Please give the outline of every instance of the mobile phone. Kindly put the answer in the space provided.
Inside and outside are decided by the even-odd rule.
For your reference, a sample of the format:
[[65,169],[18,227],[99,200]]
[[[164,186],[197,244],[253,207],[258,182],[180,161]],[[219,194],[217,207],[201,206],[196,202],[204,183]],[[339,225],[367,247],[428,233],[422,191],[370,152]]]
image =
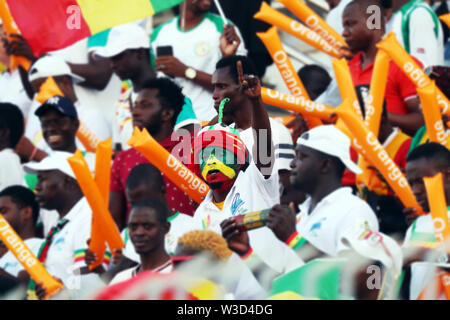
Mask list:
[[162,56],[173,56],[173,50],[172,46],[168,45],[169,46],[158,46],[156,49],[156,51],[157,57]]

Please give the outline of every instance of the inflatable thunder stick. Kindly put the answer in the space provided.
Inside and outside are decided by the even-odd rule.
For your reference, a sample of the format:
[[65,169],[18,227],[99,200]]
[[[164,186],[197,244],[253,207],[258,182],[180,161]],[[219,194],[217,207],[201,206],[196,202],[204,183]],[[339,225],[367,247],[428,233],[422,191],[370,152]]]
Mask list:
[[[429,205],[430,213],[432,217],[436,242],[439,249],[441,249],[444,257],[450,252],[450,234],[449,217],[447,211],[447,206],[444,194],[443,181],[442,173],[439,173],[432,177],[425,177],[423,178],[427,194]],[[445,272],[439,277],[444,287],[446,299],[450,301],[450,273]]]
[[426,86],[422,88],[417,88],[417,92],[419,95],[428,135],[431,142],[439,143],[447,147],[447,134],[437,102],[436,97],[436,86],[433,81]]
[[[379,129],[382,113],[384,99],[387,79],[389,66],[389,57],[383,50],[378,50],[374,64],[374,68],[371,79],[371,83],[369,91],[369,95],[365,104],[365,117],[364,121],[369,130],[378,138]],[[357,184],[363,183],[367,186],[369,190],[374,191],[375,186],[380,182],[375,172],[368,168],[368,164],[364,158],[360,157],[358,161],[358,165],[364,173],[357,175]]]
[[[406,179],[398,167],[389,156],[376,137],[364,124],[362,120],[352,112],[349,112],[349,105],[346,109],[341,106],[336,109],[337,114],[343,121],[357,141],[356,146],[357,146],[356,151],[374,165],[382,175],[406,208],[415,208],[417,214],[423,214],[423,211],[417,202]],[[343,104],[349,104],[347,99]]]
[[265,87],[261,87],[261,93],[262,99],[264,103],[299,113],[306,116],[316,117],[320,119],[330,121],[330,117],[335,113],[335,109],[329,106],[324,105],[310,100],[308,100],[303,97],[297,97],[290,95],[285,94]]
[[338,50],[342,47],[348,47],[343,37],[330,26],[325,21],[303,2],[298,0],[276,0],[281,3],[292,12],[311,29],[318,34]]
[[[116,224],[115,223],[101,194],[79,149],[77,150],[74,155],[68,158],[68,161],[75,175],[79,185],[91,208],[93,216],[95,215],[102,227],[100,234],[91,234],[91,242],[100,241],[107,242],[111,251],[121,250],[124,246],[123,242]],[[94,237],[101,237],[103,240],[92,239]],[[97,256],[97,258],[102,259],[103,255],[101,256]]]
[[312,30],[298,22],[279,12],[272,8],[267,3],[263,2],[260,8],[260,11],[254,15],[254,18],[260,20],[277,27],[312,46],[318,50],[323,52],[335,58],[340,58],[340,53],[322,37]]
[[63,284],[62,284],[52,277],[28,247],[4,218],[0,213],[0,239],[6,246],[21,264],[28,273],[35,283],[41,282],[47,291],[46,299],[55,293],[60,289],[63,288]]
[[336,80],[343,102],[346,98],[350,101],[357,115],[362,119],[362,114],[353,82],[346,59],[343,58],[338,60],[333,58],[332,64],[336,79]]
[[[17,27],[14,21],[7,4],[6,0],[0,0],[0,19],[3,23],[5,30],[8,35],[13,34],[21,34]],[[31,65],[30,61],[24,57],[20,57],[11,55],[10,58],[10,70],[15,70],[20,64],[27,72]],[[8,37],[10,41],[14,38]]]
[[[432,81],[427,75],[408,53],[404,49],[397,40],[393,32],[390,32],[386,37],[377,44],[378,48],[386,52],[397,65],[408,77],[416,86],[418,88],[422,88],[428,85]],[[442,113],[450,116],[450,102],[438,87],[436,87],[436,98]]]
[[[108,206],[109,200],[109,192],[110,178],[112,155],[112,142],[110,138],[99,143],[97,147],[95,167],[95,176],[94,180],[101,194],[106,206]],[[106,250],[105,239],[103,236],[95,236],[102,233],[103,227],[97,215],[93,214],[92,217],[91,230],[91,234],[89,246],[89,250],[95,253],[97,257],[97,260],[89,266],[91,270],[102,264],[104,255]]]
[[138,151],[152,164],[159,169],[162,173],[195,201],[200,204],[209,191],[209,187],[182,163],[159,144],[145,129],[140,134],[136,128],[133,135],[127,143]]
[[449,13],[439,16],[439,19],[445,23],[449,28],[450,26],[450,13]]
[[[271,27],[268,31],[256,33],[257,35],[265,45],[269,52],[285,83],[287,87],[293,96],[302,96],[309,100],[310,98],[290,59],[283,47],[282,43],[277,33],[276,27]],[[323,123],[319,119],[311,117],[305,117],[310,129],[320,125]]]

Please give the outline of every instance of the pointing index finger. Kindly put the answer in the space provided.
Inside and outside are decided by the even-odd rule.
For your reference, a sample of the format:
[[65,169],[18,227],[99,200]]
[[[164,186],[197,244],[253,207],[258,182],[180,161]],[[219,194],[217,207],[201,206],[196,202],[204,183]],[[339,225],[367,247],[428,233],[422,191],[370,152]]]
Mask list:
[[240,84],[245,86],[247,85],[247,81],[244,80],[243,68],[242,67],[242,63],[239,59],[236,64],[238,73],[239,82]]

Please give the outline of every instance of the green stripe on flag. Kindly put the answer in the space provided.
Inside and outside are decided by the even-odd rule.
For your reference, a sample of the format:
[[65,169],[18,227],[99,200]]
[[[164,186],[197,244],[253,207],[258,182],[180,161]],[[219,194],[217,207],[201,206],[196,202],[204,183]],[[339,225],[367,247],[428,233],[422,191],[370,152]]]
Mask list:
[[175,6],[179,4],[185,0],[150,0],[150,2],[153,8],[155,13],[158,13],[162,11],[166,10]]

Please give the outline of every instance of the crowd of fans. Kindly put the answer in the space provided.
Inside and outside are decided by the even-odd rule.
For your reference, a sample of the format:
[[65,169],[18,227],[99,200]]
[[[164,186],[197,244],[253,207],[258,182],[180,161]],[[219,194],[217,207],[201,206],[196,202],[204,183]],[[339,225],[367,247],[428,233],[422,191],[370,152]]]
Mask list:
[[[25,57],[32,63],[28,72],[21,67],[0,73],[0,212],[51,275],[65,287],[51,298],[76,299],[260,299],[446,299],[449,267],[447,252],[442,252],[435,236],[428,195],[422,178],[442,173],[445,203],[450,204],[450,142],[445,146],[429,141],[417,87],[392,60],[389,66],[378,139],[389,156],[404,173],[414,195],[425,214],[420,216],[411,208],[407,208],[375,168],[376,188],[359,185],[356,176],[362,172],[350,139],[331,122],[313,128],[300,114],[292,115],[286,125],[269,114],[261,97],[262,79],[271,60],[255,33],[269,27],[252,20],[262,1],[222,1],[227,20],[226,25],[211,0],[185,0],[174,11],[174,17],[148,31],[142,21],[117,26],[61,50],[36,57],[22,36],[7,37],[0,21],[0,63],[8,68],[12,57]],[[378,42],[391,30],[413,59],[430,74],[444,93],[448,92],[448,27],[436,17],[448,11],[447,1],[427,2],[420,0],[326,0],[330,8],[325,21],[343,36],[351,53],[346,57],[363,117],[371,82]],[[95,175],[96,156],[79,135],[81,130],[97,142],[112,138],[113,153],[109,187],[109,211],[123,239],[124,249],[98,257],[89,248],[93,212],[67,159],[80,149],[91,171]],[[149,159],[128,144],[134,129],[144,130],[211,188],[200,204],[195,202],[178,184],[150,163]],[[34,281],[5,244],[0,241],[0,293],[6,300],[17,289],[21,298],[48,299],[48,290],[40,281]],[[334,76],[318,65],[305,65],[297,71],[310,99],[336,108],[343,102]],[[368,26],[372,5],[380,11],[379,29]],[[382,270],[374,281],[373,267]],[[99,258],[103,263],[90,268]],[[254,212],[251,220],[242,217]]]

